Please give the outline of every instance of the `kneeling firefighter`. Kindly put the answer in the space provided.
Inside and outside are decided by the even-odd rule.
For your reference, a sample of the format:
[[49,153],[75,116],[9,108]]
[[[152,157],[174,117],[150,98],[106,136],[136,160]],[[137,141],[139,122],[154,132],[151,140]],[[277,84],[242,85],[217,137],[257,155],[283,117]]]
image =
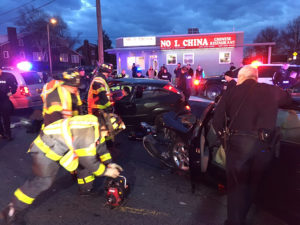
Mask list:
[[[81,115],[70,118],[59,120],[45,127],[37,138],[32,143],[28,152],[31,154],[33,163],[33,172],[34,176],[32,180],[27,180],[24,185],[17,189],[14,193],[12,200],[2,212],[1,216],[8,225],[15,221],[18,222],[18,215],[26,208],[30,206],[38,195],[50,188],[54,181],[60,167],[61,166],[70,171],[78,170],[78,182],[83,190],[89,191],[96,176],[104,176],[116,178],[122,169],[119,165],[112,163],[110,154],[102,144],[109,131],[106,125],[108,121],[98,121],[98,118],[92,115]],[[109,135],[115,135],[126,127],[116,114],[111,114],[111,122],[114,129]]]

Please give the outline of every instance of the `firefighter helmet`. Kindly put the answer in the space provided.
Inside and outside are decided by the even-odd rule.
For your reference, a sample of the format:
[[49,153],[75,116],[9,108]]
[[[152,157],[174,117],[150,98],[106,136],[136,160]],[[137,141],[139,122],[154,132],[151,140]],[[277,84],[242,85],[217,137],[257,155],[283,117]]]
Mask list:
[[62,80],[63,80],[65,85],[74,86],[74,87],[78,87],[80,83],[80,76],[78,72],[75,70],[71,69],[69,70],[68,70],[62,73]]
[[110,64],[101,64],[99,68],[99,72],[102,72],[111,73],[113,68],[112,67]]

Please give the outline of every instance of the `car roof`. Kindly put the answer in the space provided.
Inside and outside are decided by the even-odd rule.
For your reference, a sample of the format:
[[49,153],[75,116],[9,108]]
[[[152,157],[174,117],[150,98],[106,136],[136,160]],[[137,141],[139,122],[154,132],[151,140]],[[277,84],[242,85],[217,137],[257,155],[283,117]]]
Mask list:
[[130,84],[135,85],[148,85],[163,86],[169,83],[168,81],[156,79],[140,78],[122,78],[120,79],[115,79],[109,80],[109,82],[118,83]]
[[[284,65],[285,64],[262,64],[258,65],[258,67],[263,66],[276,66],[280,67]],[[289,67],[300,67],[300,65],[290,64],[289,63]]]

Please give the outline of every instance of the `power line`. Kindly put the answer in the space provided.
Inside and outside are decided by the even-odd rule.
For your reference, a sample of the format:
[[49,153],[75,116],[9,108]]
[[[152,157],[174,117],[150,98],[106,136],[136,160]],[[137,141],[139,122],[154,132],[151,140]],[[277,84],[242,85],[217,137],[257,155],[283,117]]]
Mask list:
[[[29,11],[29,12],[33,12],[38,9],[42,8],[54,2],[55,1],[57,0],[52,0],[50,1],[49,1],[42,5]],[[19,16],[15,16],[17,17],[10,18],[9,20],[14,20],[19,18]],[[9,21],[5,21],[5,22],[0,23],[0,25],[3,24],[7,23]]]
[[27,5],[32,3],[33,2],[37,0],[32,0],[19,6],[14,8],[2,13],[0,13],[0,17],[1,16],[5,15],[13,11],[23,7]]

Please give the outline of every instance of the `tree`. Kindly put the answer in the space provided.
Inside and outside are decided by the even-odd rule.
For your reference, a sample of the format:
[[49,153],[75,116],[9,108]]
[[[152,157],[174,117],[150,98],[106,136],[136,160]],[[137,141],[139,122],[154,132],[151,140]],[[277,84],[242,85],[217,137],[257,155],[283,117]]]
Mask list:
[[[16,24],[20,29],[21,32],[26,33],[30,37],[31,45],[36,47],[41,52],[43,57],[47,57],[48,48],[47,39],[47,23],[49,23],[51,16],[40,9],[36,9],[32,7],[30,8],[26,8],[20,11],[19,16],[16,22]],[[57,22],[54,26],[50,25],[49,26],[51,41],[51,47],[57,46],[55,47],[63,46],[71,48],[78,42],[79,33],[75,38],[71,37],[67,24],[63,20],[59,15],[55,16]]]
[[293,52],[300,52],[300,16],[290,22],[282,32],[281,31],[280,39],[282,43],[281,52],[282,52],[291,56]]

